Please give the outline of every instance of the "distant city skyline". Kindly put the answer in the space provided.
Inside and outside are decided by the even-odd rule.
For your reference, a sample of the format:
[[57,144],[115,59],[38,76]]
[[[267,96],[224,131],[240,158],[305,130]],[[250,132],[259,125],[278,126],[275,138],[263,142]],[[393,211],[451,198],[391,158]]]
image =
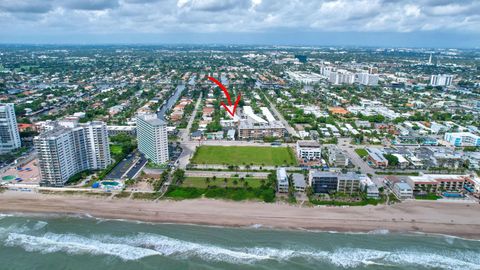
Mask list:
[[428,0],[413,1],[409,0],[392,1],[388,0],[356,1],[348,0],[287,2],[267,0],[133,0],[73,0],[61,1],[57,0],[45,1],[23,0],[14,1],[0,0],[1,43],[68,44],[130,44],[134,43],[157,44],[185,43],[204,44],[213,44],[319,45],[433,47],[478,47],[480,43],[480,1]]

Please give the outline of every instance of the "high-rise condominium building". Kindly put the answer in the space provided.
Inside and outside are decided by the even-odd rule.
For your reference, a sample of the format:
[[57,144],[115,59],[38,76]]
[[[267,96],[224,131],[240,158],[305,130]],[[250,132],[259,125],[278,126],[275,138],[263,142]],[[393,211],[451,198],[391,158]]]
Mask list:
[[435,86],[449,86],[452,84],[453,78],[455,76],[451,75],[443,74],[439,74],[437,75],[432,75],[430,81],[430,85]]
[[330,72],[329,77],[329,82],[335,85],[346,84],[353,84],[355,81],[355,74],[352,73],[345,70],[338,70],[335,72]]
[[147,158],[156,164],[161,164],[165,163],[169,160],[168,147],[168,137],[167,132],[166,123],[158,118],[156,114],[147,114],[145,115],[139,115],[137,118],[137,134],[138,148],[140,152],[144,154],[146,158]]
[[374,86],[378,85],[378,81],[379,77],[377,74],[361,73],[356,73],[356,79],[357,83],[362,84],[360,85]]
[[108,140],[108,133],[106,124],[102,122],[92,122],[81,124],[70,122],[54,122],[51,129],[47,130],[34,138],[34,145],[38,153],[39,165],[42,179],[40,183],[43,186],[52,186],[59,187],[63,186],[70,177],[82,171],[89,170],[99,170],[104,169],[111,164],[110,150]]
[[11,151],[20,147],[21,146],[21,142],[14,110],[14,104],[10,103],[5,104],[0,104],[0,154],[7,153]]

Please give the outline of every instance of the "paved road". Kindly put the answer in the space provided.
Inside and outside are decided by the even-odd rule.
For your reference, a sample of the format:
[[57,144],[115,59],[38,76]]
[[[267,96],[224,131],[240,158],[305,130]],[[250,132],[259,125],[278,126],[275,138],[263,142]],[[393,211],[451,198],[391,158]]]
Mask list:
[[290,124],[286,121],[281,113],[277,110],[275,106],[265,94],[265,96],[270,105],[270,109],[273,111],[276,116],[284,125],[289,134],[290,134],[293,136],[299,137],[299,136],[296,130],[290,126]]
[[202,99],[203,93],[200,93],[200,95],[196,102],[195,107],[191,115],[186,128],[183,133],[180,140],[185,141],[189,140],[190,130],[193,123]]
[[180,168],[185,169],[187,164],[188,164],[191,157],[195,151],[196,147],[195,144],[190,141],[190,130],[193,123],[199,107],[201,102],[203,93],[201,93],[196,103],[194,110],[191,115],[186,129],[183,132],[181,136],[181,140],[180,147],[182,148],[182,152],[179,157],[177,162],[178,162],[177,166]]
[[340,149],[348,155],[353,165],[357,167],[359,167],[361,172],[366,174],[370,174],[374,175],[375,171],[375,170],[368,165],[355,151],[355,149],[359,148],[363,148],[366,146],[360,145],[352,145],[351,143],[351,139],[349,138],[339,138],[337,146],[338,145],[339,149]]

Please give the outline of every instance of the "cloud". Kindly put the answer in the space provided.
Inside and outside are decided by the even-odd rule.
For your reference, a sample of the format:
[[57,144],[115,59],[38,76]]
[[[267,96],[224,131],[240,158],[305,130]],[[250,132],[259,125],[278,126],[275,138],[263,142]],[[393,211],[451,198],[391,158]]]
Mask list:
[[50,11],[53,7],[52,3],[48,1],[38,1],[34,0],[24,1],[18,1],[0,0],[0,10],[9,13],[44,13]]
[[79,10],[100,10],[111,9],[119,7],[119,3],[118,0],[70,0],[65,2],[63,6],[67,8]]
[[280,1],[276,0],[40,0],[0,0],[0,14],[2,25],[0,34],[31,33],[73,33],[92,34],[179,33],[268,33],[286,31],[313,32],[406,33],[428,31],[444,31],[468,33],[475,35],[480,34],[480,1],[472,0],[307,0]]
[[215,12],[220,12],[235,9],[237,8],[242,9],[248,8],[251,4],[251,0],[179,0],[177,3],[177,7],[181,9],[186,8],[192,10],[204,11]]

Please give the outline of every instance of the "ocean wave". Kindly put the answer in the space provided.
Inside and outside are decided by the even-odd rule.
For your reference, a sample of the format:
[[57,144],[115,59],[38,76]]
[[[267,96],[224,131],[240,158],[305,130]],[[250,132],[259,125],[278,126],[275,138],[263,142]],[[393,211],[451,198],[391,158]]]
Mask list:
[[0,213],[0,219],[2,219],[6,217],[11,217],[15,215],[11,214]]
[[373,230],[366,233],[368,234],[381,235],[385,235],[390,233],[391,232],[387,229],[376,229],[378,230]]
[[29,252],[51,253],[56,252],[64,252],[70,254],[81,254],[104,255],[109,255],[118,257],[124,260],[136,260],[148,256],[159,255],[154,250],[122,244],[117,244],[105,243],[88,238],[76,235],[47,233],[42,236],[37,236],[15,233],[10,233],[5,241],[5,246],[18,246]]
[[399,251],[390,254],[384,258],[385,260],[391,263],[405,265],[415,265],[432,268],[453,270],[460,269],[470,269],[475,270],[480,269],[480,261],[478,258],[479,253],[469,252],[457,253],[449,254],[431,253],[421,252],[403,251]]
[[253,225],[247,226],[247,228],[258,229],[263,227],[263,225],[261,224],[251,224]]
[[417,250],[412,248],[408,249],[388,251],[362,248],[339,248],[332,250],[322,250],[311,247],[292,248],[255,247],[249,248],[233,247],[182,240],[158,234],[140,233],[128,236],[115,236],[106,234],[85,236],[73,234],[57,234],[49,232],[42,234],[35,230],[36,235],[31,235],[25,232],[17,232],[9,231],[4,241],[5,246],[16,246],[30,252],[50,253],[55,252],[64,252],[70,254],[85,254],[114,256],[124,260],[136,260],[150,256],[166,256],[181,259],[196,257],[206,261],[221,262],[236,264],[249,264],[268,261],[287,261],[294,258],[327,263],[346,269],[372,265],[385,265],[449,269],[461,269],[480,270],[480,259],[477,252],[470,251],[456,252],[449,252]]
[[34,230],[38,230],[42,229],[48,225],[48,222],[44,221],[38,221],[33,225],[32,229]]

